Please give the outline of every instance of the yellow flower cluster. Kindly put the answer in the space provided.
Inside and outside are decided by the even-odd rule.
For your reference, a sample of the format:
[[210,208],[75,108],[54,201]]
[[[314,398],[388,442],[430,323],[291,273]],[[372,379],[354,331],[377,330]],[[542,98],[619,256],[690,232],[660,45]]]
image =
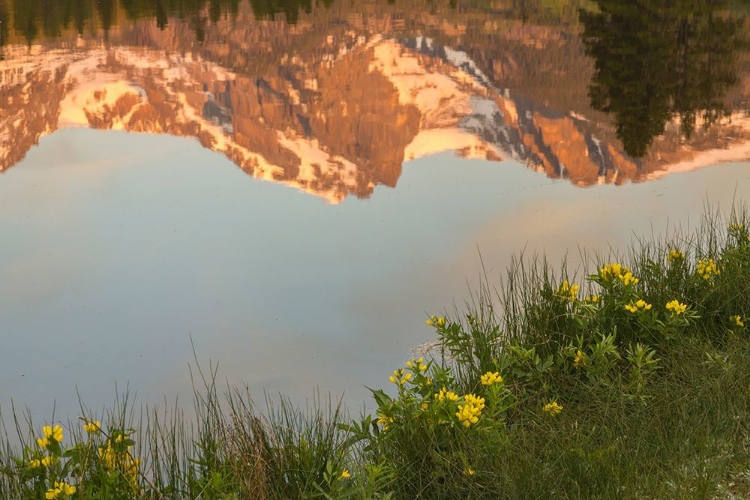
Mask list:
[[581,349],[577,350],[576,354],[573,360],[573,366],[577,369],[586,366],[586,360],[585,355]]
[[687,305],[679,302],[678,300],[672,300],[665,305],[666,309],[671,312],[671,317],[682,315],[687,309]]
[[564,280],[560,286],[557,291],[557,295],[569,302],[574,302],[577,298],[577,296],[580,286],[574,283],[569,283],[568,280]]
[[421,357],[419,359],[415,360],[411,360],[406,363],[408,368],[416,368],[420,371],[425,371],[429,368],[428,367],[427,365],[423,363],[425,358]]
[[45,494],[45,498],[48,500],[58,499],[61,495],[66,496],[70,496],[74,494],[76,490],[75,486],[68,484],[64,482],[57,482],[57,480],[54,484],[54,488],[49,489]]
[[390,425],[394,423],[394,419],[391,417],[383,415],[380,415],[377,421],[382,427],[383,431],[387,431],[390,427]]
[[679,263],[685,260],[685,255],[682,251],[675,249],[671,249],[667,257],[667,261],[670,263]]
[[561,413],[564,407],[555,401],[551,401],[553,402],[548,403],[543,406],[543,411],[547,413],[549,416],[554,417]]
[[347,479],[351,477],[351,475],[347,469],[344,469],[341,474],[339,478],[342,479]]
[[58,425],[51,426],[45,425],[43,428],[43,432],[44,438],[38,438],[37,443],[40,447],[45,448],[47,447],[51,440],[57,443],[61,443],[63,440],[63,429]]
[[735,315],[730,317],[730,321],[737,327],[742,328],[745,326],[742,317],[738,315]]
[[29,465],[31,468],[48,467],[56,463],[57,463],[57,458],[52,456],[46,456],[41,459],[32,459],[29,461]]
[[449,401],[456,401],[460,398],[454,392],[447,390],[444,386],[436,396],[438,402]]
[[441,327],[445,325],[446,321],[445,317],[441,317],[432,316],[427,321],[426,319],[425,324],[429,326],[434,326]]
[[482,385],[490,386],[496,383],[502,383],[502,378],[499,374],[499,372],[488,372],[483,375],[480,378]]
[[640,298],[637,302],[631,302],[623,307],[630,312],[635,313],[642,311],[646,311],[651,309],[652,305],[648,303],[641,299]]
[[458,411],[455,415],[465,428],[477,423],[480,415],[485,406],[485,399],[468,393],[464,398],[465,405],[458,405]]
[[638,284],[639,279],[634,276],[629,268],[620,264],[614,263],[606,265],[599,270],[599,276],[606,281],[613,281],[614,279],[618,279],[626,286]]
[[719,275],[720,272],[714,260],[710,258],[700,259],[697,264],[696,270],[696,274],[705,280],[709,280],[713,276]]
[[728,227],[729,227],[730,230],[737,231],[743,231],[745,228],[744,224],[740,223],[730,223]]
[[405,373],[403,369],[397,369],[393,371],[393,375],[389,376],[389,381],[394,384],[399,385],[403,385],[407,382],[412,378],[412,373]]
[[[107,468],[111,470],[118,470],[122,471],[131,484],[132,489],[138,491],[138,468],[140,465],[140,459],[134,459],[130,453],[131,447],[129,446],[126,451],[119,450],[112,446],[112,440],[108,440],[106,447],[102,446],[98,451],[98,455],[102,460]],[[117,443],[124,441],[125,437],[123,435],[119,435],[113,440]]]
[[591,295],[586,298],[586,301],[593,304],[597,304],[600,300],[600,295],[598,294],[594,294],[596,295]]
[[98,421],[90,421],[85,424],[84,427],[85,432],[92,434],[97,434],[101,432],[101,423]]

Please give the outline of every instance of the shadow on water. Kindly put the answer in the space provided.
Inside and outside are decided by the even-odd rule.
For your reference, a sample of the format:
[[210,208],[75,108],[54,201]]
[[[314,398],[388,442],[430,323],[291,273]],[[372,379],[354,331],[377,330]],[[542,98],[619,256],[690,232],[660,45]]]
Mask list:
[[748,46],[747,36],[743,29],[744,15],[728,11],[729,1],[690,0],[674,2],[656,0],[640,0],[625,2],[618,0],[596,0],[600,12],[580,11],[580,18],[584,26],[583,37],[586,53],[595,60],[595,72],[588,90],[592,108],[614,114],[617,136],[628,154],[634,157],[644,156],[655,137],[662,134],[668,121],[678,118],[682,134],[689,139],[698,124],[707,127],[730,113],[723,102],[727,90],[737,83],[737,52]]

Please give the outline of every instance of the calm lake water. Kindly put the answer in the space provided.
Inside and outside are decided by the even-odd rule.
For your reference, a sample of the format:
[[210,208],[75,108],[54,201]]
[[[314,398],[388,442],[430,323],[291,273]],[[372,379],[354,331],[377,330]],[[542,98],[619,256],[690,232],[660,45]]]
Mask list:
[[383,387],[391,370],[410,357],[410,349],[434,338],[423,319],[464,304],[485,273],[490,284],[498,283],[514,252],[545,253],[554,264],[566,257],[575,264],[582,247],[593,253],[625,248],[632,238],[699,223],[706,203],[726,209],[750,196],[750,52],[746,51],[750,11],[731,2],[658,8],[660,2],[639,0],[640,9],[622,8],[620,0],[396,2],[212,0],[0,0],[0,407],[7,409],[11,399],[41,419],[78,414],[77,392],[94,410],[110,403],[127,385],[142,403],[191,399],[189,365],[219,363],[219,380],[248,385],[254,395],[281,392],[302,403],[317,388],[344,396],[352,409],[363,405],[370,387]]

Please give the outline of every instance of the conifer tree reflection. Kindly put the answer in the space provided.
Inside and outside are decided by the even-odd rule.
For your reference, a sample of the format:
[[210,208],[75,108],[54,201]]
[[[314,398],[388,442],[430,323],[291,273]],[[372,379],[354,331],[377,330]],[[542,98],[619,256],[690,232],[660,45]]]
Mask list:
[[90,21],[93,7],[91,0],[72,0],[73,2],[72,8],[73,12],[73,20],[76,32],[80,35],[83,35],[87,22]]
[[15,1],[13,7],[14,26],[16,33],[22,35],[29,46],[37,36],[38,32],[37,24],[39,13],[39,6],[37,2],[33,0],[27,1]]
[[6,4],[5,0],[0,0],[0,60],[4,60],[4,55],[3,48],[8,41],[9,34],[8,31],[8,25],[10,21]]
[[121,8],[129,20],[146,18],[155,19],[157,26],[163,30],[168,24],[169,15],[175,15],[185,19],[190,19],[192,28],[200,42],[205,35],[207,21],[217,22],[225,15],[237,15],[242,0],[0,0],[0,46],[8,42],[11,18],[13,22],[12,29],[24,38],[29,46],[42,34],[48,38],[57,38],[72,25],[78,34],[83,35],[88,23],[94,19],[106,34],[117,23],[117,12]]
[[101,26],[104,32],[106,39],[111,28],[116,20],[116,7],[115,0],[97,0],[97,9]]
[[587,55],[594,59],[596,72],[588,89],[592,107],[614,114],[617,135],[627,153],[635,158],[644,156],[653,139],[662,133],[668,120],[679,117],[683,134],[689,137],[700,118],[706,127],[726,113],[723,102],[727,89],[737,82],[735,63],[737,50],[744,44],[741,27],[742,20],[726,12],[727,0],[687,0],[667,3],[660,0],[596,0],[600,12],[580,11],[580,18],[584,25],[583,37]]
[[273,18],[276,13],[284,13],[287,23],[294,24],[298,21],[300,11],[303,10],[309,14],[312,10],[312,0],[250,0],[253,12],[257,18]]

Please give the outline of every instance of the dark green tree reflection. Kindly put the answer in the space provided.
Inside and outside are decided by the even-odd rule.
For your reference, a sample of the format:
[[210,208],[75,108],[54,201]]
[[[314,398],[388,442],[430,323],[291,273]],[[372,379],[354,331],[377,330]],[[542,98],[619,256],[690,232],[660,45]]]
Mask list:
[[3,48],[8,41],[9,33],[8,26],[10,21],[8,12],[5,0],[0,0],[0,60],[4,60],[4,55]]
[[736,53],[745,43],[741,17],[728,11],[728,0],[686,0],[678,1],[656,0],[596,0],[600,12],[580,11],[580,18],[584,26],[583,38],[587,55],[594,59],[596,72],[588,89],[592,107],[614,114],[617,135],[627,153],[635,158],[644,156],[655,137],[662,133],[668,120],[679,118],[683,134],[689,137],[700,117],[706,127],[727,113],[723,103],[727,89],[737,82]]
[[273,18],[274,14],[282,13],[285,15],[286,21],[292,24],[296,23],[298,19],[300,10],[310,14],[312,7],[312,0],[250,0],[253,12],[258,18]]
[[157,26],[162,29],[166,27],[170,16],[190,19],[194,31],[200,42],[205,34],[207,21],[216,22],[226,15],[234,15],[238,12],[240,3],[247,0],[0,0],[0,47],[7,42],[10,18],[13,18],[13,30],[30,44],[41,35],[50,38],[58,37],[71,26],[81,35],[93,21],[107,33],[118,21],[117,16],[118,10],[122,9],[129,20],[154,18]]

